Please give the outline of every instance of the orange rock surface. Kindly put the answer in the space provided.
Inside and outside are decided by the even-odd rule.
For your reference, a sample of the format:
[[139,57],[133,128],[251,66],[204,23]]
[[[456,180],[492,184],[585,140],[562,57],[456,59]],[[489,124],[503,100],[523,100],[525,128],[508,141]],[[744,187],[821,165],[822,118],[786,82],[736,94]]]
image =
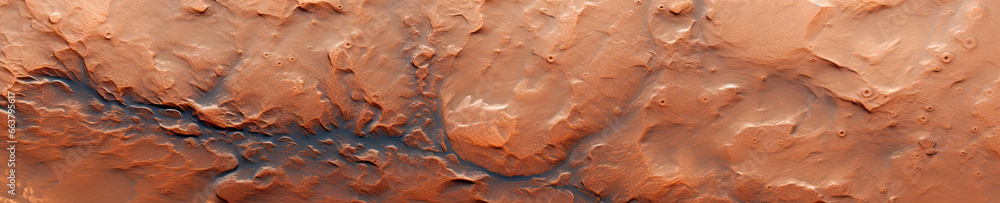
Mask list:
[[468,0],[373,1],[361,0],[173,0],[125,1],[97,0],[0,0],[0,87],[6,92],[4,114],[16,121],[16,150],[16,165],[1,170],[17,169],[11,194],[0,195],[7,202],[632,202],[988,202],[1000,195],[1000,114],[999,1],[983,0]]

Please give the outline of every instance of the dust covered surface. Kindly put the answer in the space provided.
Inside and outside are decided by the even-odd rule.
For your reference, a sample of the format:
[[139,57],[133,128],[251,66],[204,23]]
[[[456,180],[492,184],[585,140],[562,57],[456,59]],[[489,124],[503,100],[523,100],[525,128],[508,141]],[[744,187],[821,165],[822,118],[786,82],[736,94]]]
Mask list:
[[1000,38],[1000,1],[988,0],[331,0],[0,0],[0,81],[5,101],[16,98],[16,110],[17,132],[16,191],[1,196],[8,202],[572,202],[988,202],[1000,197]]

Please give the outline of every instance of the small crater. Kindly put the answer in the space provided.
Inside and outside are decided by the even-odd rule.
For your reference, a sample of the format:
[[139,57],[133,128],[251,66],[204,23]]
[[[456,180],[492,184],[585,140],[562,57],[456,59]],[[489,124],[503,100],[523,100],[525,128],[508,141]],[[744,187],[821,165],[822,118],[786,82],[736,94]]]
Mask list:
[[978,21],[982,19],[985,16],[985,12],[983,8],[979,6],[975,6],[969,10],[969,12],[967,16],[968,19],[974,21]]
[[963,150],[964,151],[960,151],[959,154],[961,156],[966,156],[967,154],[967,152]]
[[970,38],[963,41],[963,47],[967,48],[968,49],[972,49],[976,47],[977,43],[975,40],[975,39]]
[[934,107],[932,106],[926,106],[924,109],[929,112],[934,110]]
[[106,34],[104,35],[106,39],[111,39],[112,35],[112,33],[110,32],[106,32],[108,33],[104,33]]
[[874,95],[874,91],[868,88],[866,88],[861,91],[861,96],[867,98],[872,97]]
[[841,130],[839,131],[838,131],[837,135],[840,137],[845,137],[847,132],[845,130]]
[[297,60],[293,57],[289,57],[288,61],[289,60],[290,61],[294,61]]
[[941,61],[944,63],[948,63],[953,60],[953,56],[950,53],[946,52],[941,56]]
[[550,55],[546,57],[547,62],[552,63],[556,62],[555,61],[555,57],[551,55]]

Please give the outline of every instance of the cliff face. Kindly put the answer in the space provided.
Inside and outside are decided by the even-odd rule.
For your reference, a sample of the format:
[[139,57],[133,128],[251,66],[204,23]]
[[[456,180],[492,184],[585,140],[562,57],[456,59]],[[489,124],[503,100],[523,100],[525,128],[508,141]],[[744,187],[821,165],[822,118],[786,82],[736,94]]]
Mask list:
[[0,0],[0,89],[18,106],[4,113],[16,120],[16,190],[2,197],[15,202],[272,202],[527,201],[781,202],[984,201],[997,198],[1000,164],[1000,76],[998,2],[987,0],[696,0],[421,0],[417,1],[317,0],[160,0],[138,1],[84,0]]

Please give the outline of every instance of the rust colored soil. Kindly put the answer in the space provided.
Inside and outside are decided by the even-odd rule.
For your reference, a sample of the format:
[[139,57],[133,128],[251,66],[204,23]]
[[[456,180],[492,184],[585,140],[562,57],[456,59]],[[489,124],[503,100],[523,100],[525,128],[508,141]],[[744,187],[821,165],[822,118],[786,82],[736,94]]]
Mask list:
[[1000,198],[1000,8],[995,0],[335,0],[0,0],[0,79],[5,113],[15,126],[2,154],[11,154],[5,172],[3,202],[598,202],[991,202]]

